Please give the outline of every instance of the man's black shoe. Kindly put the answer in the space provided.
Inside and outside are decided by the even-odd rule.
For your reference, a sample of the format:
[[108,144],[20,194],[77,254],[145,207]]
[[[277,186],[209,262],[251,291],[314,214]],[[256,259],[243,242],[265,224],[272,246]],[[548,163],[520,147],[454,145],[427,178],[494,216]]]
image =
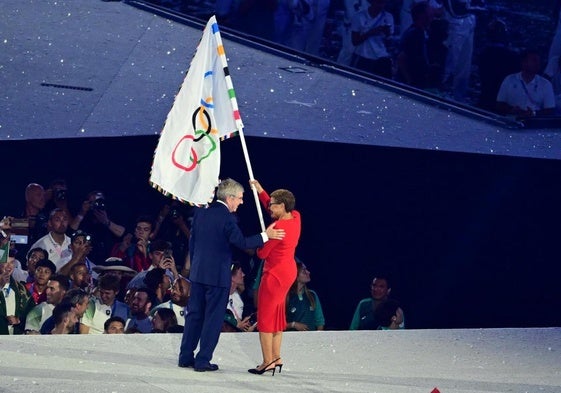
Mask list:
[[178,363],[178,367],[185,368],[192,368],[194,367],[194,363]]
[[219,369],[218,365],[209,363],[209,364],[202,366],[195,366],[194,369],[195,371],[200,372],[212,371],[216,371]]

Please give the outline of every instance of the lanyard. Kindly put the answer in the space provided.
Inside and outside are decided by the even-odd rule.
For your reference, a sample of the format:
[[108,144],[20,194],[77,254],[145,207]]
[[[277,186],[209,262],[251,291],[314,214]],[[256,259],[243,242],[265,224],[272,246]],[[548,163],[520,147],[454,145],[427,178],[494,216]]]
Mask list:
[[527,97],[531,104],[535,106],[535,109],[537,109],[539,105],[538,104],[533,98],[530,94],[528,90],[526,85],[522,79],[520,79],[523,89]]

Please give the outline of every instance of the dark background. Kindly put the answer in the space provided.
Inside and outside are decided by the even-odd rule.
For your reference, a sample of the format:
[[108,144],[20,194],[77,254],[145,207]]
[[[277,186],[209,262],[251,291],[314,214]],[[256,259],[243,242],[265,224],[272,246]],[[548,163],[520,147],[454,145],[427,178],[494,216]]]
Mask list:
[[[317,291],[322,304],[328,329],[347,329],[359,300],[369,296],[369,286],[374,275],[383,272],[391,274],[394,297],[402,301],[408,328],[451,328],[560,326],[561,291],[558,284],[560,274],[561,176],[561,161],[342,144],[261,138],[246,138],[255,176],[269,192],[280,187],[294,191],[303,219],[302,234],[297,253],[310,269],[312,280],[309,287]],[[87,192],[97,188],[105,191],[110,218],[132,230],[133,219],[144,212],[156,215],[167,199],[149,186],[148,179],[157,136],[136,137],[19,141],[3,142],[0,149],[3,158],[5,175],[0,214],[19,215],[23,208],[25,186],[32,181],[46,185],[59,176],[67,180],[72,212],[76,212]],[[222,142],[222,177],[231,177],[247,185],[248,175],[238,137]],[[244,204],[239,211],[241,226],[248,235],[260,230],[254,201],[248,188]]]

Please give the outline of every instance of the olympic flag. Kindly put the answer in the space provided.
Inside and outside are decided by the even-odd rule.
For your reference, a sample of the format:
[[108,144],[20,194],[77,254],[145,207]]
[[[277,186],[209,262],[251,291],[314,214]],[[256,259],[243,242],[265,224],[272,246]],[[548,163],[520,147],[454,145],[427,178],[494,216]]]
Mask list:
[[208,21],[186,76],[168,115],[155,152],[150,178],[150,184],[159,191],[178,200],[199,206],[206,206],[213,199],[215,187],[219,184],[220,158],[220,141],[230,137],[241,131],[243,127],[238,107],[216,18],[212,16]]

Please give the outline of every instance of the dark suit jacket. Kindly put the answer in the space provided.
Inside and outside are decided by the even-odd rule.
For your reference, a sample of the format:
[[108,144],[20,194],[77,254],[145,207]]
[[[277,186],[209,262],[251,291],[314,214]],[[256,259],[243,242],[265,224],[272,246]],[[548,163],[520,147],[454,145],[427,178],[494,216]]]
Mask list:
[[191,268],[189,280],[202,284],[226,288],[230,288],[231,280],[232,246],[242,249],[250,249],[257,248],[263,245],[262,235],[258,234],[250,237],[245,237],[236,222],[236,218],[225,205],[219,202],[214,202],[208,209],[196,208],[192,223],[190,243]]

